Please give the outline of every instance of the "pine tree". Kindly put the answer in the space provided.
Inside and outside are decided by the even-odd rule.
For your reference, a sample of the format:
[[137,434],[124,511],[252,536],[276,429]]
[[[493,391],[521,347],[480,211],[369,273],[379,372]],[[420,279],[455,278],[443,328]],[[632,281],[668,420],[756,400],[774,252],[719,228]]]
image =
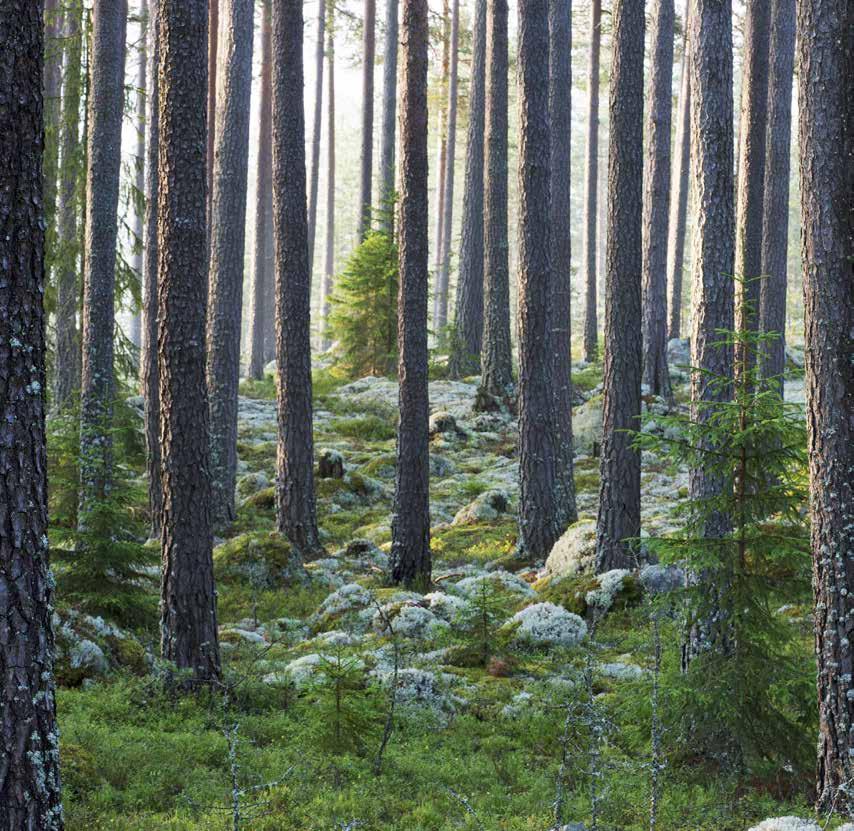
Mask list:
[[357,236],[361,240],[366,236],[371,224],[373,160],[374,81],[376,0],[365,0],[363,22],[362,77],[362,110],[360,186],[358,228]]

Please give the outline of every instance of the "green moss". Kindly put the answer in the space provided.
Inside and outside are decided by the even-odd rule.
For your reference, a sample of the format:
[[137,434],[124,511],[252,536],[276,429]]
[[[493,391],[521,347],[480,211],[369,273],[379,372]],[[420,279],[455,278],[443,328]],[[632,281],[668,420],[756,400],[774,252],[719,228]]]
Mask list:
[[[540,593],[542,600],[557,604],[578,615],[583,617],[588,613],[587,593],[599,588],[599,578],[595,575],[579,575],[555,580],[542,581],[534,586]],[[634,575],[630,574],[624,578],[620,591],[615,595],[613,603],[609,612],[613,613],[637,605],[642,599],[644,590]]]
[[431,538],[431,547],[435,555],[448,563],[483,562],[493,560],[511,553],[515,549],[517,534],[516,520],[510,515],[504,515],[492,522],[448,527],[439,531]]
[[276,496],[275,487],[272,486],[262,489],[249,496],[244,501],[244,505],[262,510],[268,510],[275,509],[275,504]]
[[273,375],[266,375],[260,380],[246,378],[241,380],[239,390],[240,395],[251,399],[264,400],[276,400],[276,390],[275,379]]
[[218,582],[245,581],[257,585],[275,586],[288,584],[299,578],[302,571],[301,565],[293,557],[291,545],[284,536],[278,533],[244,533],[214,548],[214,567],[215,577]]
[[382,453],[372,455],[369,461],[364,464],[360,467],[360,472],[368,476],[381,479],[387,479],[394,478],[396,466],[396,455],[393,453]]
[[106,642],[117,664],[136,675],[144,675],[148,670],[148,662],[145,649],[139,641],[134,638],[120,638],[109,636]]
[[601,363],[596,362],[589,365],[572,373],[572,382],[575,389],[582,392],[587,392],[593,389],[602,381],[603,371]]
[[394,423],[389,419],[374,415],[365,415],[348,418],[339,418],[332,421],[331,428],[337,434],[351,438],[370,442],[385,441],[395,438],[396,430]]

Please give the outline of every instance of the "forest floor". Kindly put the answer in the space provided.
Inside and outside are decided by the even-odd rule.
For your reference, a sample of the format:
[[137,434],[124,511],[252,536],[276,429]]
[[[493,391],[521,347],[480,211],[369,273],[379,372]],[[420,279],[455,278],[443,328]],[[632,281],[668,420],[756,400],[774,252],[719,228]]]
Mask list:
[[[395,464],[396,383],[375,377],[345,384],[323,369],[315,374],[315,435],[327,477],[317,478],[318,515],[329,556],[295,570],[288,545],[273,533],[276,425],[273,380],[243,384],[240,408],[238,519],[215,552],[225,692],[180,697],[167,691],[157,660],[156,618],[132,631],[63,606],[59,590],[59,711],[68,831],[232,829],[236,788],[243,829],[298,831],[361,829],[546,831],[558,825],[570,829],[649,829],[653,688],[659,686],[658,714],[672,711],[666,679],[679,671],[679,633],[672,617],[661,623],[662,666],[656,674],[650,597],[666,594],[680,576],[675,570],[653,565],[597,578],[590,574],[599,477],[594,445],[601,427],[600,366],[575,372],[578,521],[563,537],[548,563],[530,569],[512,561],[516,541],[517,431],[512,419],[472,413],[475,383],[432,381],[431,497],[434,587],[426,595],[384,587]],[[656,829],[745,830],[766,816],[811,815],[807,800],[811,771],[757,771],[748,778],[727,777],[669,732],[665,718]],[[646,455],[643,461],[644,534],[665,534],[672,526],[674,505],[687,494],[687,476]],[[780,605],[802,636],[803,660],[812,660],[809,597],[780,597]],[[664,403],[647,397],[651,431]],[[678,402],[686,400],[685,376],[675,369]],[[151,576],[152,610],[157,596],[156,573]]]

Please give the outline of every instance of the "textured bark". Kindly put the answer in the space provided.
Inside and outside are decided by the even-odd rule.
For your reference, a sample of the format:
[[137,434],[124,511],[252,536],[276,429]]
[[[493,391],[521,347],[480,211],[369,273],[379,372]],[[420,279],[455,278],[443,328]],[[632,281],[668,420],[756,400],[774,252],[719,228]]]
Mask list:
[[375,30],[376,0],[365,0],[364,5],[362,62],[363,60],[362,98],[361,159],[358,234],[360,240],[364,239],[371,225],[373,157],[374,75],[375,51]]
[[255,193],[256,203],[253,248],[253,277],[251,303],[251,325],[249,377],[261,380],[267,356],[266,342],[269,319],[273,317],[273,308],[268,302],[268,284],[272,281],[267,262],[269,195],[271,184],[272,156],[272,110],[271,69],[272,65],[271,44],[271,0],[263,0],[261,42],[261,72],[259,118],[259,145],[255,176]]
[[428,290],[428,173],[427,132],[428,0],[403,0],[400,107],[399,121],[400,141],[399,263],[398,328],[398,363],[400,419],[397,444],[397,467],[392,526],[391,578],[394,583],[427,586],[431,578],[429,490],[427,304]]
[[335,261],[335,185],[336,178],[335,145],[335,85],[334,36],[332,10],[330,8],[330,23],[328,30],[327,58],[328,62],[327,128],[327,169],[325,261],[321,295],[321,343],[324,350],[329,348],[330,342],[326,327],[330,312],[330,299],[333,294]]
[[782,396],[785,355],[790,162],[791,144],[791,116],[795,31],[795,0],[772,0],[772,17],[770,39],[769,80],[763,218],[759,327],[763,333],[778,332],[780,337],[765,344],[760,367],[763,379],[776,379],[777,388]]
[[614,21],[609,110],[608,212],[603,391],[603,435],[600,494],[597,528],[596,572],[632,566],[634,541],[640,534],[640,453],[632,447],[631,430],[638,430],[641,410],[641,354],[642,184],[639,175],[643,162],[643,72],[645,18],[643,0],[616,0],[613,11]]
[[205,378],[205,344],[208,256],[206,180],[208,0],[160,0],[158,27],[159,53],[159,83],[158,321],[163,499],[161,610],[161,649],[163,658],[191,671],[196,684],[219,678],[220,663],[212,556],[211,487],[209,467],[208,406]]
[[3,426],[0,447],[0,643],[0,827],[6,831],[61,831],[63,826],[53,668],[54,642],[51,624],[53,581],[48,564],[45,417],[44,211],[42,189],[44,118],[42,89],[44,50],[41,4],[25,0],[0,0],[0,422]]
[[395,189],[395,154],[397,79],[398,51],[398,0],[387,0],[386,5],[384,62],[383,67],[383,113],[381,133],[380,172],[381,191],[380,196],[382,209],[381,226],[387,234],[391,234],[393,229],[393,204]]
[[[737,285],[735,327],[740,330],[757,330],[758,324],[761,269],[767,111],[770,13],[771,0],[753,0],[746,6],[744,54],[739,132],[736,227],[735,274],[742,282]],[[755,355],[747,353],[736,357],[735,370],[738,375],[742,367],[746,371],[755,360]]]
[[819,810],[850,814],[853,806],[846,790],[854,774],[854,656],[849,642],[854,614],[854,558],[854,387],[854,132],[854,11],[847,0],[809,0],[798,5],[799,127],[801,197],[803,216],[802,244],[805,310],[807,417],[810,476],[816,653],[818,665],[819,727],[817,789]]
[[570,142],[566,139],[571,133],[571,49],[572,33],[571,4],[565,0],[549,0],[549,93],[550,137],[550,171],[552,268],[550,286],[552,322],[550,328],[552,360],[551,379],[554,408],[554,421],[556,464],[556,520],[559,533],[577,519],[573,467],[571,356],[571,238],[570,215],[571,167]]
[[159,538],[162,527],[163,498],[161,476],[159,370],[158,365],[158,287],[158,210],[159,194],[158,171],[159,137],[159,60],[158,11],[161,0],[151,0],[149,23],[150,47],[150,89],[148,97],[146,125],[147,183],[146,190],[145,231],[143,297],[144,332],[142,359],[142,381],[144,400],[144,421],[147,452],[146,456],[151,538]]
[[[143,241],[146,192],[145,167],[146,147],[146,102],[149,94],[147,72],[147,36],[149,12],[148,0],[140,0],[140,40],[137,57],[138,62],[136,79],[135,112],[136,143],[135,154],[135,179],[136,199],[134,203],[133,248],[131,268],[137,276],[140,286],[144,291]],[[138,347],[142,346],[141,316],[140,309],[134,309],[130,320],[129,340]]]
[[45,218],[47,229],[47,240],[48,252],[53,246],[53,241],[59,174],[59,150],[62,112],[61,99],[63,48],[63,32],[66,9],[56,0],[44,0],[45,42],[44,69],[44,96],[45,148],[43,161]]
[[484,264],[484,322],[481,358],[482,378],[479,398],[480,404],[507,401],[513,396],[510,314],[508,245],[508,53],[507,0],[487,0],[486,112],[485,147]]
[[449,0],[443,0],[442,13],[442,67],[439,85],[437,107],[438,111],[437,148],[437,168],[436,215],[434,285],[431,322],[434,331],[437,331],[436,321],[439,313],[438,306],[439,291],[438,287],[444,234],[445,186],[447,142],[447,128],[446,121],[450,66],[451,21]]
[[313,274],[314,251],[315,247],[320,155],[320,140],[322,117],[323,77],[326,15],[326,0],[319,0],[318,9],[316,49],[315,54],[315,87],[311,154],[310,183],[308,213],[308,233],[309,273]]
[[582,228],[583,267],[585,280],[585,305],[583,335],[583,353],[585,361],[595,361],[598,355],[597,272],[597,261],[598,245],[597,241],[599,158],[599,105],[601,26],[601,0],[591,0],[590,40],[587,79],[588,92],[585,178],[584,187],[585,192],[584,213]]
[[238,390],[240,370],[240,344],[243,298],[246,202],[248,171],[249,125],[254,29],[254,0],[224,0],[221,12],[221,29],[218,48],[222,59],[217,94],[217,129],[215,139],[214,167],[210,230],[210,276],[207,329],[207,377],[210,411],[211,477],[213,492],[212,515],[215,526],[229,523],[236,518],[235,498],[237,451]]
[[216,113],[217,91],[219,16],[219,0],[209,0],[209,19],[207,52],[208,56],[207,118],[208,130],[206,139],[207,143],[207,213],[209,226],[211,212],[213,192],[213,179],[215,152]]
[[308,262],[303,84],[303,17],[301,0],[277,0],[273,17],[273,114],[274,230],[276,257],[276,314],[278,385],[277,522],[279,531],[285,534],[300,556],[310,557],[322,552],[317,526],[313,468],[312,387],[310,352],[310,299],[311,283]]
[[66,8],[64,33],[66,67],[63,93],[60,141],[62,177],[57,210],[57,259],[60,264],[56,284],[56,306],[55,317],[56,341],[54,375],[54,407],[58,410],[66,407],[80,388],[81,358],[77,313],[80,294],[78,265],[80,243],[78,229],[78,211],[80,203],[78,187],[82,165],[81,141],[79,136],[82,83],[81,61],[82,57],[82,0],[75,0]]
[[[689,15],[686,14],[678,108],[673,171],[673,187],[671,191],[667,269],[669,290],[668,301],[668,339],[681,337],[682,322],[681,318],[686,228],[689,186],[690,148],[691,137],[690,120],[690,65],[688,31]],[[690,11],[690,1],[686,12]]]
[[520,465],[519,552],[530,560],[543,560],[560,534],[557,499],[555,412],[553,389],[552,276],[553,262],[550,189],[549,40],[549,0],[520,0],[518,8],[519,146],[519,203],[520,237],[518,282],[519,290],[519,397]]
[[667,267],[668,207],[670,199],[671,128],[673,49],[675,9],[673,0],[656,0],[653,8],[651,40],[653,51],[651,62],[646,132],[647,156],[644,172],[644,201],[642,255],[642,298],[643,380],[653,394],[670,399],[671,389],[667,360]]
[[125,39],[127,16],[126,0],[96,0],[93,8],[92,53],[87,145],[86,221],[83,300],[80,459],[80,523],[85,525],[88,508],[108,494],[112,477],[113,461],[111,427],[115,389],[113,360],[114,354],[114,311],[118,200],[121,157],[121,138],[124,98]]
[[[695,225],[693,234],[691,364],[693,368],[691,387],[692,418],[703,421],[709,414],[702,402],[728,399],[732,393],[724,383],[711,384],[710,380],[731,377],[733,373],[733,349],[721,343],[720,330],[732,330],[734,294],[733,269],[734,257],[732,39],[732,0],[692,0],[689,14],[692,182]],[[700,468],[690,471],[690,493],[693,498],[708,499],[720,492],[723,483]],[[710,539],[726,532],[729,523],[725,517],[713,517],[705,532]]]
[[452,379],[479,373],[483,328],[484,230],[483,224],[484,198],[484,146],[486,47],[486,12],[487,0],[475,0],[475,17],[473,27],[472,62],[469,98],[469,117],[467,136],[459,268],[455,304],[454,331],[450,346],[449,373]]
[[266,276],[264,282],[265,298],[265,306],[268,312],[265,316],[264,340],[265,346],[265,364],[275,360],[277,349],[276,326],[276,282],[275,247],[273,223],[273,179],[272,156],[272,92],[271,90],[270,145],[270,150],[264,190],[265,204],[265,272]]
[[447,137],[445,159],[444,190],[441,196],[443,200],[442,219],[443,232],[440,253],[440,262],[437,285],[437,312],[434,323],[436,331],[440,334],[445,330],[448,320],[448,303],[451,243],[453,232],[453,202],[456,149],[457,106],[458,90],[459,12],[459,0],[453,0],[452,5],[451,25],[450,60],[448,95]]

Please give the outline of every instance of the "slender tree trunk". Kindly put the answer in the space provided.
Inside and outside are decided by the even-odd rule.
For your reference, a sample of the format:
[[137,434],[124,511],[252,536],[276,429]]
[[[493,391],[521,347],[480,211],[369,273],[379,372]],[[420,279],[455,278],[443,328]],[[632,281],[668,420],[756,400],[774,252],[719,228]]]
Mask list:
[[373,158],[373,115],[375,44],[375,28],[376,0],[365,0],[364,5],[363,34],[363,48],[362,107],[361,160],[358,234],[359,241],[364,239],[371,227]]
[[212,203],[215,144],[218,56],[219,12],[219,0],[209,0],[209,20],[207,53],[208,57],[207,119],[208,128],[207,139],[207,203],[208,223],[210,226],[210,216]]
[[591,0],[590,40],[587,79],[588,100],[587,105],[587,120],[584,215],[582,229],[583,264],[585,277],[585,306],[583,336],[583,349],[584,361],[593,362],[598,356],[597,273],[597,253],[598,189],[600,54],[601,44],[601,0]]
[[271,105],[271,125],[269,163],[265,179],[266,183],[264,190],[265,200],[265,278],[264,282],[266,298],[265,302],[268,312],[265,316],[265,364],[276,360],[277,350],[276,323],[276,275],[275,246],[273,220],[273,179],[272,156],[272,102]]
[[654,7],[651,40],[653,51],[651,64],[646,135],[647,155],[644,177],[644,190],[642,290],[643,381],[653,394],[670,400],[671,389],[667,360],[667,265],[668,209],[670,193],[672,81],[675,10],[673,0],[656,0]]
[[774,382],[782,397],[785,356],[790,160],[791,146],[791,113],[795,36],[795,0],[773,0],[770,40],[769,80],[762,241],[762,255],[759,315],[760,330],[765,333],[778,332],[779,338],[765,344],[761,362],[761,374],[764,379]]
[[51,620],[54,585],[48,563],[45,416],[45,241],[42,185],[44,118],[43,92],[44,42],[41,4],[25,0],[0,0],[0,153],[0,391],[0,416],[5,429],[0,459],[0,633],[0,828],[63,831],[53,664],[54,642]]
[[158,215],[159,193],[158,168],[159,142],[159,54],[158,21],[160,0],[151,0],[149,24],[150,48],[150,71],[151,85],[147,103],[146,130],[147,178],[145,216],[144,281],[143,311],[144,315],[144,332],[142,362],[142,374],[150,523],[151,538],[159,538],[161,533],[163,501],[161,474],[160,423],[160,401],[158,355]]
[[[136,275],[142,288],[144,283],[143,250],[144,218],[146,197],[145,182],[146,104],[149,93],[147,78],[147,36],[149,13],[148,0],[140,0],[140,43],[138,51],[135,110],[136,126],[135,177],[136,198],[134,203],[133,250],[131,268]],[[129,338],[135,346],[142,347],[141,309],[135,308],[132,313],[130,325]]]
[[259,119],[259,147],[256,165],[255,188],[256,205],[253,250],[253,272],[249,377],[258,380],[262,378],[266,359],[266,336],[269,319],[274,317],[272,307],[268,303],[267,285],[271,281],[267,266],[267,256],[268,194],[271,186],[272,150],[272,131],[271,127],[272,109],[271,72],[272,61],[271,48],[271,0],[262,0],[261,73]]
[[571,133],[571,53],[572,33],[571,4],[562,0],[549,0],[549,87],[551,199],[552,265],[550,300],[552,319],[550,330],[552,358],[551,380],[555,410],[554,419],[556,463],[556,520],[559,534],[577,518],[573,466],[571,355],[571,238],[570,215],[571,165],[570,142],[566,139]]
[[328,69],[327,122],[326,235],[325,265],[321,296],[321,343],[324,351],[329,348],[330,342],[327,328],[330,312],[330,299],[333,293],[334,285],[335,255],[335,184],[336,180],[335,127],[335,86],[334,31],[333,8],[331,7],[327,37],[328,41],[327,50]]
[[487,0],[475,0],[475,17],[473,27],[472,61],[467,138],[459,269],[455,303],[454,332],[450,345],[449,374],[453,379],[477,373],[480,368],[483,328],[484,240],[484,138],[485,116],[486,30],[486,12]]
[[[736,328],[740,330],[756,330],[758,326],[761,270],[764,189],[769,57],[770,0],[753,0],[746,6],[744,54],[739,132],[736,226],[735,274],[740,281],[736,291]],[[756,358],[753,354],[736,355],[735,366],[736,375],[742,368],[747,372]]]
[[440,78],[437,107],[438,111],[437,150],[436,226],[435,241],[435,258],[432,315],[431,319],[434,331],[437,331],[436,321],[438,317],[439,283],[444,232],[445,186],[447,142],[447,126],[445,122],[447,111],[450,65],[451,20],[449,0],[443,0],[442,19],[442,73]]
[[210,289],[207,327],[207,376],[210,410],[211,476],[213,492],[212,516],[216,526],[228,524],[236,518],[235,493],[237,466],[237,431],[245,237],[245,226],[249,140],[249,102],[251,94],[254,27],[254,0],[223,0],[220,48],[223,59],[217,97],[217,123],[210,230]]
[[484,274],[484,323],[481,359],[482,371],[481,388],[478,395],[478,405],[482,410],[512,400],[513,392],[510,317],[508,242],[508,98],[508,53],[507,0],[487,0],[486,113],[485,143]]
[[161,647],[163,658],[192,671],[195,683],[206,682],[219,678],[220,664],[212,554],[211,489],[208,432],[209,415],[205,377],[205,344],[208,254],[206,171],[208,5],[207,0],[160,0],[158,27],[159,53],[159,94],[158,319],[163,500],[161,611]]
[[279,438],[277,480],[277,525],[301,556],[310,557],[322,552],[317,526],[313,470],[312,389],[310,351],[310,303],[311,281],[308,269],[308,253],[305,164],[305,138],[303,90],[303,23],[302,0],[277,0],[273,17],[273,123],[274,227],[276,253],[276,306]]
[[457,117],[459,29],[459,0],[453,0],[452,5],[449,85],[448,92],[448,108],[447,131],[443,201],[443,231],[440,255],[441,259],[438,280],[437,315],[434,323],[437,333],[441,336],[447,325],[451,243],[453,232],[453,203]]
[[675,186],[671,191],[667,269],[669,290],[668,307],[668,339],[675,339],[681,336],[682,323],[681,319],[682,307],[684,260],[689,183],[691,129],[690,122],[690,68],[689,43],[687,35],[689,20],[690,0],[687,0],[680,89],[678,104],[673,180]]
[[121,155],[121,136],[124,105],[124,81],[127,10],[126,0],[96,0],[93,10],[91,88],[87,155],[88,159],[83,313],[80,456],[80,523],[84,526],[88,510],[108,495],[112,477],[113,462],[111,429],[115,387],[113,361],[114,353],[114,313],[117,219]]
[[58,268],[55,322],[56,330],[56,342],[54,376],[54,406],[58,411],[67,406],[80,387],[81,357],[77,315],[80,293],[78,265],[80,250],[78,226],[79,192],[82,164],[81,142],[79,137],[82,84],[82,0],[75,0],[66,8],[64,33],[66,62],[60,131],[62,175],[57,214],[57,256]]
[[803,221],[802,245],[805,309],[807,416],[810,469],[811,516],[819,718],[817,789],[819,810],[850,814],[853,803],[846,788],[854,776],[854,659],[849,645],[850,623],[854,609],[854,558],[854,448],[854,242],[852,219],[854,215],[854,137],[851,128],[854,111],[854,11],[846,0],[814,0],[798,4],[800,186]]
[[429,495],[429,478],[427,313],[429,244],[428,239],[428,161],[427,142],[428,120],[427,93],[428,45],[428,0],[403,0],[400,120],[400,179],[399,230],[398,366],[400,419],[397,444],[397,473],[392,523],[391,578],[394,583],[426,587],[431,578]]
[[396,102],[397,95],[398,35],[398,0],[387,0],[386,6],[384,63],[383,70],[383,113],[381,143],[380,175],[381,185],[380,203],[382,208],[380,227],[390,236],[393,230],[395,179]]
[[315,57],[315,87],[312,140],[311,151],[311,168],[308,215],[308,230],[309,274],[313,274],[313,269],[319,181],[320,145],[322,114],[323,76],[326,15],[326,0],[319,0],[317,27],[317,37]]
[[606,279],[603,432],[600,495],[597,529],[596,571],[630,567],[633,562],[634,540],[640,536],[640,453],[632,447],[631,430],[638,430],[641,411],[641,358],[642,184],[637,172],[642,169],[643,143],[643,77],[645,20],[643,0],[615,0],[609,112],[608,218]]
[[59,147],[62,129],[61,120],[62,111],[61,92],[63,73],[63,33],[67,11],[57,0],[44,0],[45,45],[44,68],[44,117],[45,121],[44,186],[45,218],[47,231],[46,242],[46,249],[49,255],[53,251],[55,244],[56,207],[59,182]]

